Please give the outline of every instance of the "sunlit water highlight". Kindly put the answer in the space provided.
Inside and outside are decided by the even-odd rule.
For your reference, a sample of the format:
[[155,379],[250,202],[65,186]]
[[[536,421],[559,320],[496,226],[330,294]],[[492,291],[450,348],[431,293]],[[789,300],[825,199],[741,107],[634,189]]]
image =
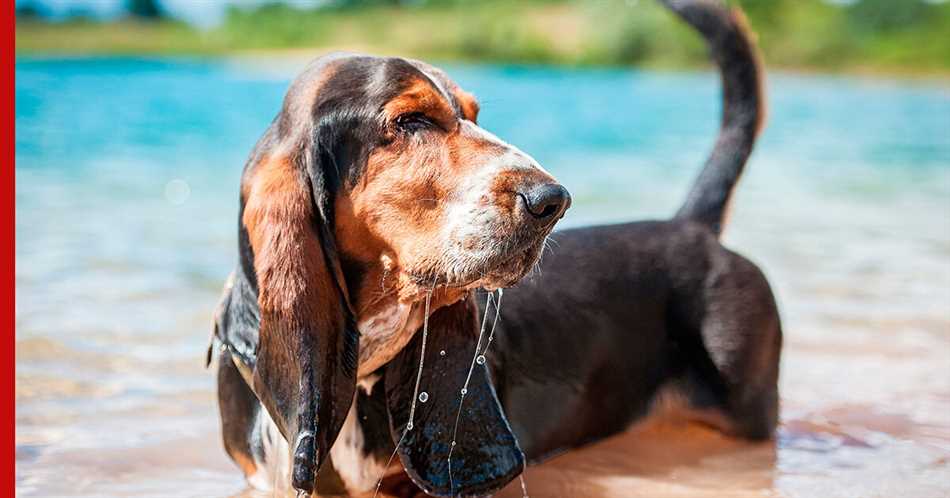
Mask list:
[[[242,492],[244,482],[221,448],[212,374],[201,367],[212,312],[223,281],[234,265],[238,178],[246,154],[275,114],[290,77],[301,62],[79,59],[18,61],[16,94],[17,496],[101,497],[228,496]],[[780,303],[787,338],[782,371],[783,423],[775,445],[748,445],[696,427],[643,426],[619,437],[528,470],[526,479],[531,496],[781,496],[798,497],[945,496],[950,488],[950,203],[950,91],[944,84],[780,75],[769,78],[770,122],[737,195],[725,242],[764,267]],[[712,143],[718,121],[718,82],[712,73],[666,74],[639,71],[460,66],[446,69],[482,100],[481,124],[534,156],[572,191],[575,203],[561,226],[666,216],[674,211]],[[517,480],[503,495],[521,496]]]

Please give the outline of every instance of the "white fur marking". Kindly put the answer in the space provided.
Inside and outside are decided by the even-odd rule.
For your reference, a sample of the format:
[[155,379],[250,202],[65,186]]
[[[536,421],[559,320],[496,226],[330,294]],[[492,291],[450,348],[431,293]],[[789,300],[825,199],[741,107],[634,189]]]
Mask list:
[[380,375],[372,374],[358,380],[357,383],[358,387],[362,389],[367,396],[371,395],[374,385],[381,379]]
[[359,320],[357,326],[361,334],[358,377],[362,377],[370,374],[389,361],[408,343],[418,326],[411,318],[412,314],[412,305],[406,303],[396,302],[386,307],[376,314]]
[[355,398],[335,443],[331,449],[330,454],[334,467],[343,481],[348,493],[353,494],[366,493],[375,487],[378,476],[382,475],[386,470],[382,464],[374,458],[372,454],[366,455],[364,450],[365,437],[358,419]]
[[252,447],[259,443],[264,457],[259,459],[255,454],[254,459],[257,472],[246,480],[252,488],[264,491],[272,491],[288,489],[289,485],[288,479],[291,470],[290,461],[290,447],[263,405],[261,405],[256,422],[256,428],[253,433]]

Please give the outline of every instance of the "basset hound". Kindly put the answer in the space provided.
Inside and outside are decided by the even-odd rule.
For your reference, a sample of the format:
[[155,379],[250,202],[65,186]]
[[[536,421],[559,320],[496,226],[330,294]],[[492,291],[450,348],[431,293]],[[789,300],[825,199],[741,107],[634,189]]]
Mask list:
[[[337,58],[321,61],[291,88],[285,108],[249,161],[242,193],[241,261],[218,314],[216,333],[220,344],[219,395],[226,448],[256,487],[269,488],[268,480],[292,472],[291,486],[304,491],[370,493],[380,475],[409,475],[412,483],[394,481],[391,494],[488,495],[520,474],[525,461],[536,462],[625,430],[651,413],[685,415],[742,438],[769,439],[778,420],[778,374],[782,337],[778,310],[767,280],[755,265],[719,243],[731,194],[752,149],[764,117],[763,78],[754,41],[741,13],[713,0],[663,0],[664,4],[703,35],[723,80],[722,126],[715,147],[685,203],[672,219],[565,230],[550,235],[558,245],[540,264],[541,270],[518,282],[536,258],[541,241],[569,204],[568,195],[521,153],[505,145],[503,155],[525,161],[516,171],[522,187],[489,188],[487,214],[470,207],[487,191],[471,185],[503,182],[505,166],[483,166],[453,179],[466,187],[422,193],[426,181],[413,174],[420,143],[452,164],[471,156],[482,165],[481,152],[451,153],[451,129],[426,112],[398,118],[389,102],[416,85],[378,67],[410,66],[427,75],[446,102],[457,108],[458,134],[475,133],[490,143],[498,140],[474,126],[475,103],[432,67],[399,59]],[[342,92],[363,93],[377,85],[393,89],[375,107],[339,112],[340,97],[331,105],[302,104],[306,89],[320,101]],[[287,137],[302,131],[308,137],[295,147],[303,164],[282,169],[298,179],[272,182],[254,171],[270,171],[273,150],[286,151]],[[270,205],[263,217],[254,196],[260,188],[264,199],[279,199],[295,180],[299,197],[310,193],[313,212]],[[427,130],[414,141],[373,142],[379,129],[357,126],[365,122],[388,123],[391,129]],[[478,316],[489,317],[495,342],[485,364],[470,361],[486,325]],[[500,306],[472,302],[471,289],[509,287]],[[415,430],[405,431],[414,403],[420,356],[426,359],[421,378],[430,401],[416,405]],[[420,335],[422,295],[435,284],[427,344]],[[284,223],[309,218],[315,235],[306,247],[294,239],[302,228]],[[473,372],[465,410],[458,411],[459,386],[464,385],[470,364]],[[419,200],[452,215],[424,217]],[[448,463],[457,415],[461,421],[453,463]],[[491,252],[492,256],[439,259],[438,255]],[[458,270],[459,261],[483,261],[479,270]],[[427,232],[418,226],[425,218],[445,221]],[[420,270],[410,262],[438,261],[439,269]],[[276,260],[257,254],[266,248],[285,250]],[[391,196],[371,196],[377,180]],[[332,74],[351,74],[336,87]],[[265,219],[273,231],[254,232]],[[388,226],[393,211],[405,214]],[[384,180],[405,185],[392,190]],[[394,449],[400,459],[389,466]],[[313,296],[306,306],[297,299]]]
[[[218,345],[218,393],[225,448],[254,487],[265,489],[293,488],[302,492],[371,492],[380,477],[404,467],[421,488],[432,494],[487,494],[521,473],[525,459],[499,405],[484,365],[468,364],[479,332],[473,290],[511,287],[535,265],[547,236],[570,205],[570,194],[528,155],[477,125],[478,103],[440,70],[415,60],[335,53],[315,60],[290,86],[279,113],[252,151],[242,174],[238,223],[239,261],[228,282],[215,319],[214,344]],[[452,479],[448,479],[449,429],[458,424]],[[418,384],[429,400],[410,415]],[[428,351],[417,337],[428,310]],[[399,440],[399,462],[390,469],[386,460]],[[466,385],[465,410],[456,414],[460,388]]]

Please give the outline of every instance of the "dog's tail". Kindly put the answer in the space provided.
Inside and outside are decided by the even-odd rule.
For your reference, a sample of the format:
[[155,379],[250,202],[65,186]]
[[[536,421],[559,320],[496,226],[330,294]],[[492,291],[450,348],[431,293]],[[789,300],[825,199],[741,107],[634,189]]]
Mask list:
[[764,120],[765,110],[765,99],[759,55],[752,33],[741,10],[728,8],[719,0],[661,0],[665,5],[703,35],[709,48],[711,57],[720,68],[723,90],[723,104],[721,128],[714,148],[675,218],[696,221],[708,226],[718,237],[721,233],[726,220],[728,207],[732,192],[742,173]]

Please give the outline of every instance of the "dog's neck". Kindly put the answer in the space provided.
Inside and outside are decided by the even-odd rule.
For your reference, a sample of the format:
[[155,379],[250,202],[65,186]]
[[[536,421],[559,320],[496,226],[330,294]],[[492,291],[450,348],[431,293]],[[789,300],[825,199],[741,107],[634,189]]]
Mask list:
[[439,308],[453,304],[464,298],[468,291],[460,289],[448,289],[443,287],[431,289],[420,284],[400,269],[393,257],[383,252],[375,261],[361,261],[359,276],[355,281],[348,281],[353,308],[356,314],[357,325],[361,335],[360,344],[358,378],[366,377],[388,362],[404,348],[423,324],[426,298],[431,290],[431,297],[429,305],[430,316]]
[[426,297],[431,293],[430,314],[442,307],[452,304],[464,298],[468,291],[435,286],[436,282],[421,282],[403,269],[398,258],[398,251],[375,234],[379,231],[369,226],[366,214],[358,214],[350,197],[341,194],[335,202],[335,233],[347,290],[360,334],[358,378],[366,377],[388,362],[404,348],[423,324]]

